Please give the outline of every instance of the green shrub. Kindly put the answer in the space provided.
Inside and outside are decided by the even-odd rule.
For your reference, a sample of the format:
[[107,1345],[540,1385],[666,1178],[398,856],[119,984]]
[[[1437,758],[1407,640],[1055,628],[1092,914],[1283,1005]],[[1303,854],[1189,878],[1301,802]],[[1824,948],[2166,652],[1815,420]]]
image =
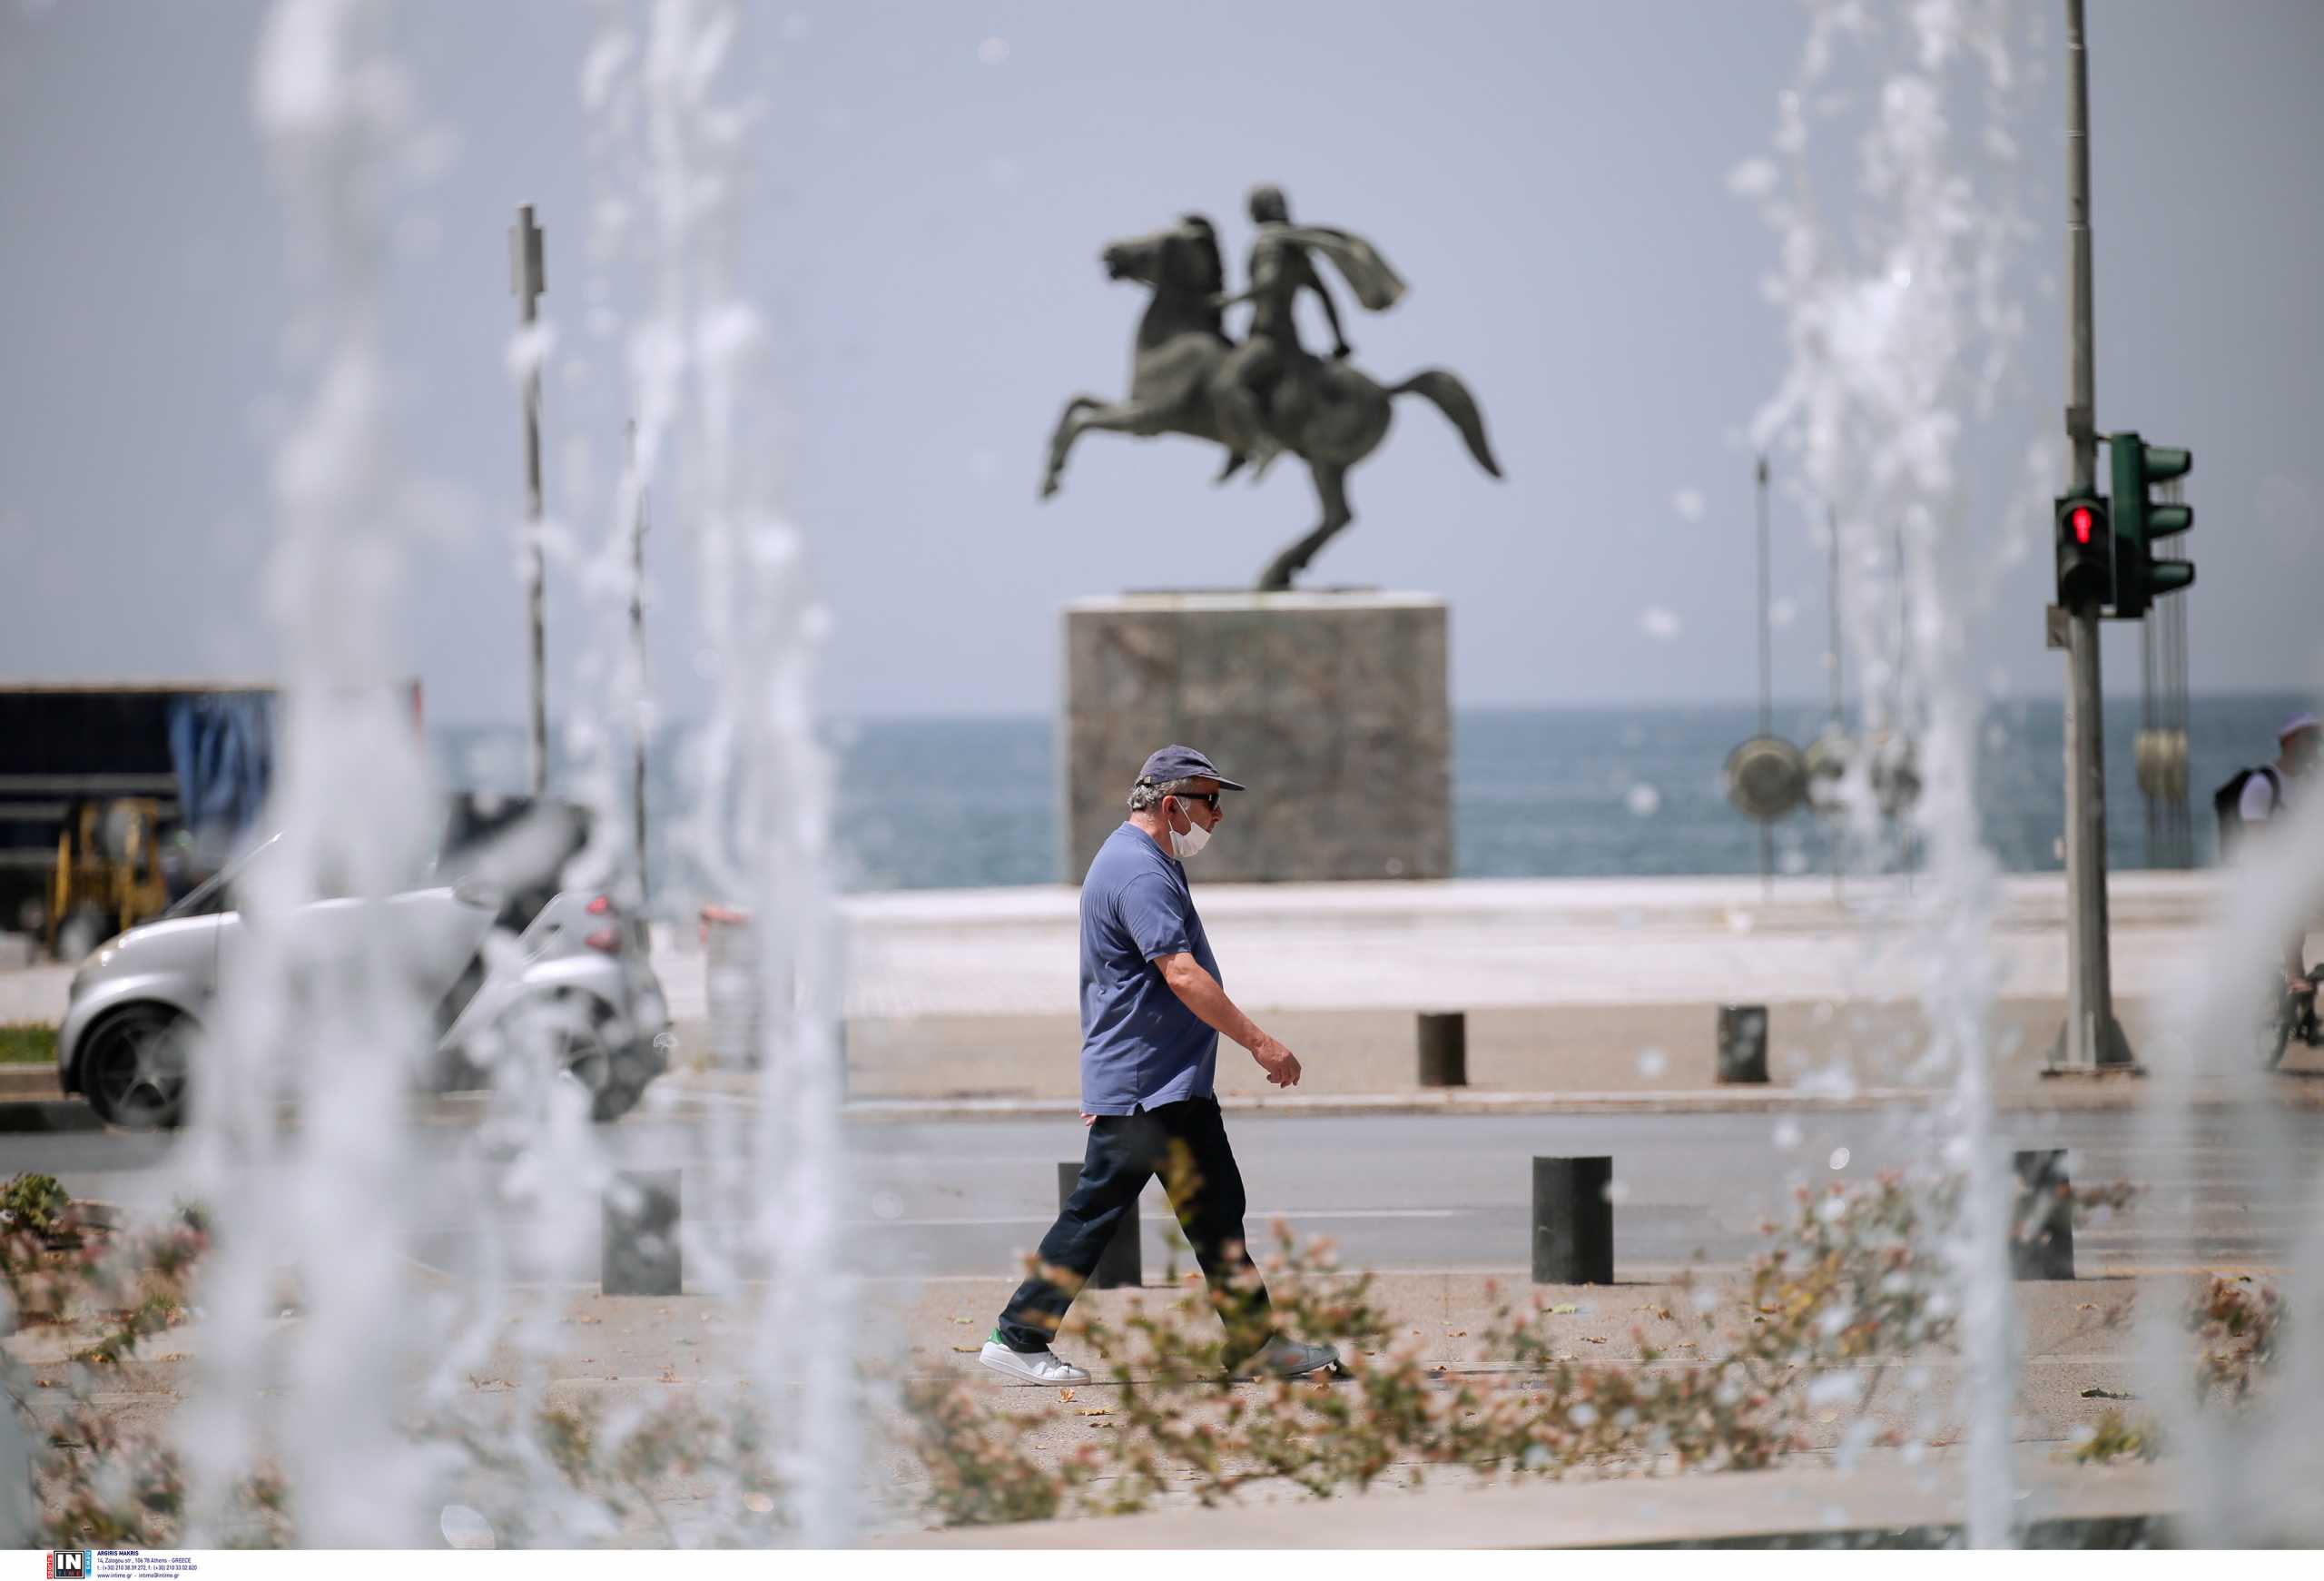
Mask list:
[[[59,1418],[44,1431],[36,1469],[43,1494],[42,1539],[57,1547],[172,1547],[183,1539],[187,1491],[181,1457],[163,1434],[132,1427],[98,1396],[105,1370],[137,1358],[143,1345],[184,1320],[211,1242],[207,1212],[183,1202],[164,1221],[133,1230],[87,1221],[56,1192],[58,1229],[84,1238],[74,1250],[58,1250],[25,1225],[0,1226],[0,1337],[25,1326],[97,1322],[100,1335],[78,1352]],[[459,1458],[466,1497],[483,1509],[501,1543],[525,1544],[560,1533],[541,1531],[534,1472],[547,1464],[608,1523],[651,1521],[665,1544],[682,1541],[654,1494],[658,1481],[718,1466],[738,1473],[740,1507],[723,1511],[714,1540],[726,1545],[783,1523],[783,1486],[773,1469],[763,1425],[747,1401],[716,1412],[679,1401],[608,1423],[600,1408],[537,1408],[498,1427],[449,1408],[407,1419],[409,1431]],[[300,1539],[288,1487],[274,1466],[260,1458],[233,1485],[227,1511],[227,1546],[291,1546]],[[32,1395],[48,1385],[0,1349],[0,1406],[35,1428]],[[5,1190],[44,1203],[56,1184],[50,1177],[19,1176]]]
[[[1418,1481],[1433,1467],[1497,1477],[1560,1477],[1584,1467],[1738,1469],[1768,1467],[1807,1446],[1811,1419],[1830,1420],[1834,1384],[1851,1391],[1861,1430],[1891,1363],[1958,1343],[1945,1252],[1960,1209],[1960,1181],[1886,1175],[1797,1193],[1790,1222],[1765,1226],[1771,1241],[1750,1263],[1739,1318],[1722,1323],[1712,1293],[1682,1277],[1679,1320],[1696,1338],[1659,1349],[1635,1329],[1636,1360],[1578,1362],[1539,1294],[1524,1304],[1505,1302],[1474,1332],[1483,1355],[1508,1359],[1500,1369],[1451,1373],[1425,1365],[1419,1340],[1395,1338],[1367,1274],[1338,1275],[1325,1242],[1298,1247],[1287,1236],[1265,1271],[1279,1330],[1341,1345],[1346,1380],[1227,1388],[1216,1299],[1197,1284],[1164,1299],[1137,1297],[1118,1323],[1085,1317],[1078,1342],[1093,1354],[1092,1378],[1115,1385],[1099,1407],[1072,1393],[1033,1411],[1005,1408],[991,1388],[952,1378],[912,1379],[901,1390],[934,1512],[954,1526],[1138,1510],[1171,1488],[1210,1505],[1261,1482],[1321,1496],[1368,1486],[1393,1468]],[[2222,1329],[2240,1321],[2245,1353],[2271,1356],[2258,1306],[2215,1295],[2211,1304]],[[1058,1465],[1032,1448],[1036,1432],[1066,1425],[1070,1412],[1102,1430]],[[2076,1210],[2128,1206],[2136,1190],[2120,1183],[2076,1192]]]
[[27,1064],[54,1064],[56,1055],[56,1028],[44,1023],[0,1023],[0,1065]]
[[0,1187],[0,1229],[27,1231],[37,1236],[48,1236],[60,1227],[71,1201],[54,1175],[28,1173],[15,1175]]

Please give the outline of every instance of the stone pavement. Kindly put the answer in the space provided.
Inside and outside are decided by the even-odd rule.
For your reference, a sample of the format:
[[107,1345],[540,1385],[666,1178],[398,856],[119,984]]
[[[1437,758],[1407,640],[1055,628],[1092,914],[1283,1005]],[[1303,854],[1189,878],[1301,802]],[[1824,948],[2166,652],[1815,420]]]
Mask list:
[[[1828,1529],[1831,1508],[1853,1508],[1866,1525],[1933,1525],[1957,1518],[1957,1476],[1941,1470],[1933,1483],[1901,1463],[1843,1477],[1827,1468],[1878,1372],[1869,1421],[1942,1445],[1958,1442],[1964,1426],[1952,1400],[1960,1371],[1955,1358],[1932,1355],[1907,1366],[1851,1368],[1848,1399],[1815,1408],[1807,1428],[1814,1452],[1755,1483],[1728,1487],[1730,1477],[1593,1483],[1598,1498],[1535,1487],[1480,1491],[1476,1476],[1433,1467],[1423,1496],[1408,1491],[1418,1467],[1396,1467],[1370,1495],[1342,1494],[1324,1520],[1308,1496],[1277,1488],[1264,1507],[1206,1514],[1185,1495],[1125,1524],[1076,1522],[975,1532],[930,1532],[921,1467],[895,1439],[903,1421],[891,1406],[875,1408],[872,1455],[873,1540],[942,1546],[1423,1546],[1668,1542],[1779,1529]],[[2184,1275],[2014,1285],[2024,1356],[2014,1410],[2030,1518],[2149,1514],[2162,1507],[2152,1470],[2083,1472],[2053,1463],[2076,1434],[2138,1388],[2131,1319],[2134,1300],[2180,1301],[2193,1280]],[[1503,1372],[1511,1358],[1491,1352],[1480,1336],[1503,1299],[1572,1307],[1545,1319],[1564,1359],[1616,1365],[1637,1362],[1641,1339],[1665,1351],[1661,1369],[1688,1365],[1706,1342],[1678,1286],[1640,1280],[1603,1287],[1531,1287],[1521,1269],[1497,1280],[1480,1273],[1375,1276],[1373,1294],[1450,1388],[1462,1377]],[[1047,1406],[1048,1416],[1021,1430],[1020,1443],[1061,1458],[1085,1438],[1111,1430],[1107,1407],[1120,1387],[1095,1381],[1059,1399],[1057,1391],[1007,1384],[982,1368],[974,1356],[1011,1286],[1006,1278],[875,1282],[861,1291],[866,1349],[898,1359],[903,1377],[958,1377],[1015,1413]],[[697,1296],[659,1302],[569,1297],[565,1314],[608,1374],[634,1379],[628,1392],[715,1386],[735,1352],[715,1347],[725,1303]],[[1093,1359],[1076,1337],[1089,1315],[1120,1324],[1134,1302],[1160,1303],[1171,1294],[1158,1271],[1145,1290],[1085,1292],[1057,1346],[1068,1359]],[[1709,1276],[1722,1327],[1748,1323],[1738,1280]],[[673,1349],[699,1323],[704,1346]],[[669,1370],[680,1382],[642,1384]]]
[[[545,1405],[641,1407],[687,1399],[714,1408],[746,1382],[753,1338],[749,1305],[733,1297],[609,1298],[576,1287],[518,1286],[500,1291],[497,1337],[470,1359],[464,1392],[487,1415]],[[1166,1513],[1101,1531],[1071,1525],[1014,1532],[1019,1546],[1340,1546],[1384,1521],[1405,1528],[1396,1543],[1459,1546],[1497,1531],[1496,1543],[1677,1541],[1701,1537],[1699,1498],[1717,1498],[1729,1513],[1751,1505],[1725,1475],[1681,1483],[1657,1478],[1604,1506],[1605,1519],[1571,1526],[1576,1502],[1539,1489],[1509,1494],[1507,1523],[1474,1527],[1448,1493],[1413,1504],[1399,1490],[1414,1468],[1401,1468],[1366,1498],[1341,1497],[1325,1526],[1305,1500],[1240,1520],[1195,1515],[1186,1499],[1165,1500]],[[2138,1388],[2129,1319],[2133,1300],[2180,1301],[2192,1279],[2183,1275],[2015,1285],[2024,1355],[2014,1415],[2029,1464],[2047,1462],[2115,1401],[2086,1391],[2128,1396]],[[862,1354],[884,1358],[901,1377],[958,1377],[1016,1412],[1046,1406],[1050,1413],[1023,1434],[1034,1452],[1062,1457],[1086,1438],[1110,1430],[1106,1404],[1119,1386],[1084,1384],[1067,1403],[1051,1390],[1007,1385],[974,1359],[1010,1285],[1007,1279],[873,1281],[859,1290]],[[1640,1336],[1667,1351],[1660,1367],[1684,1366],[1709,1339],[1689,1320],[1685,1295],[1667,1281],[1539,1289],[1546,1300],[1575,1309],[1545,1319],[1561,1357],[1618,1365],[1637,1360]],[[1500,1299],[1486,1275],[1378,1275],[1373,1293],[1446,1381],[1508,1368],[1479,1338]],[[140,1359],[105,1374],[106,1411],[143,1428],[165,1424],[195,1385],[203,1337],[199,1324],[160,1335]],[[871,1533],[913,1540],[931,1525],[920,1464],[901,1440],[901,1412],[876,1395],[867,1440]],[[1883,1374],[1868,1419],[1943,1446],[1963,1430],[1952,1402],[1958,1361],[1934,1354]],[[44,1419],[61,1409],[74,1339],[38,1330],[5,1342],[41,1380],[31,1399]],[[1119,1322],[1132,1302],[1167,1299],[1159,1277],[1145,1290],[1085,1293],[1058,1345],[1061,1355],[1088,1360],[1075,1336],[1091,1313]],[[1881,1524],[1939,1518],[1906,1496],[1945,1498],[1901,1470],[1866,1484]],[[674,1477],[655,1490],[660,1514],[680,1529],[704,1509],[714,1486],[709,1477]],[[1815,1408],[1807,1430],[1820,1454],[1836,1450],[1854,1418],[1860,1389]],[[415,1263],[408,1272],[410,1299],[434,1303],[478,1299]],[[1749,1321],[1738,1280],[1711,1275],[1724,1327]],[[292,1305],[266,1327],[279,1345],[304,1320]],[[1476,1477],[1431,1470],[1430,1487],[1475,1487]],[[1523,1301],[1533,1289],[1516,1270],[1499,1287]],[[983,1546],[999,1534],[976,1532],[927,1539]],[[2039,1508],[2057,1478],[2043,1471],[2031,1477]],[[287,1377],[270,1396],[292,1409]],[[1876,1369],[1856,1368],[1847,1376],[1871,1385]],[[1813,1479],[1782,1487],[1853,1487]],[[2137,1478],[2103,1485],[2142,1489]]]
[[76,965],[42,964],[0,969],[0,1024],[39,1023],[53,1024],[61,1020],[66,1005],[72,976]]

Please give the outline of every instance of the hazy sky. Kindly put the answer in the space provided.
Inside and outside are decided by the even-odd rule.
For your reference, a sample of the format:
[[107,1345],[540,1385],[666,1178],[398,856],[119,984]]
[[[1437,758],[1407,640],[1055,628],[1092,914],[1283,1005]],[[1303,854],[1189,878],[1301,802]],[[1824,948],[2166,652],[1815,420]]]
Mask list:
[[[1098,246],[1198,208],[1216,218],[1241,266],[1247,184],[1283,183],[1299,217],[1369,233],[1413,287],[1387,316],[1347,312],[1361,363],[1388,382],[1431,362],[1457,369],[1482,400],[1508,480],[1485,479],[1432,409],[1402,401],[1390,441],[1352,480],[1359,522],[1324,554],[1314,581],[1426,588],[1452,600],[1456,701],[1468,706],[1742,697],[1752,684],[1750,459],[1736,437],[1780,375],[1780,325],[1758,292],[1774,239],[1725,178],[1768,140],[1804,33],[1792,4],[1562,4],[752,5],[726,86],[764,99],[746,254],[775,333],[793,513],[812,537],[815,578],[837,620],[822,689],[840,714],[1047,713],[1056,700],[1059,606],[1077,595],[1158,585],[1241,585],[1315,514],[1303,468],[1214,492],[1215,451],[1185,440],[1086,439],[1059,500],[1034,503],[1046,436],[1069,393],[1119,394],[1141,294],[1097,268]],[[269,526],[265,469],[287,391],[285,235],[249,114],[254,2],[0,4],[0,672],[21,677],[268,676],[273,651],[256,590]],[[2324,475],[2315,429],[2324,411],[2324,208],[2313,197],[2324,138],[2324,5],[2094,2],[2092,21],[2100,421],[2195,450],[2191,644],[2197,688],[2305,685],[2319,673],[2309,578]],[[400,221],[388,273],[401,463],[436,489],[458,530],[420,546],[406,634],[436,718],[517,718],[522,707],[521,606],[512,542],[521,482],[504,230],[517,203],[540,207],[560,346],[545,398],[552,512],[574,510],[576,446],[601,479],[618,453],[618,362],[586,326],[581,242],[590,189],[577,79],[595,19],[582,5],[439,0],[398,10],[393,39],[447,158]],[[2028,431],[2055,432],[2063,400],[2063,72],[2053,57],[2023,118],[2033,255],[2021,402]],[[2039,644],[2050,570],[2042,553],[2014,569],[1980,634],[1980,660],[2021,696],[2055,695],[2062,665]],[[1775,587],[1797,613],[1778,638],[1778,690],[1820,696],[1824,569],[1802,519],[1778,515]],[[655,652],[665,707],[692,713],[684,524],[656,518]],[[571,583],[552,586],[553,700],[581,639]],[[2109,637],[2113,687],[2137,685],[2135,636]],[[2062,57],[2062,5],[2041,4],[2049,56]]]

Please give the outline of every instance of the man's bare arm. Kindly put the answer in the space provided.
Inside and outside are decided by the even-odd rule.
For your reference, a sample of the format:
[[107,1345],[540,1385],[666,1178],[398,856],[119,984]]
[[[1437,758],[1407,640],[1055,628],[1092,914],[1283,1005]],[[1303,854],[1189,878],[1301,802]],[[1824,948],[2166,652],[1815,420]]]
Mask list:
[[1238,293],[1217,293],[1210,298],[1211,305],[1222,309],[1258,301],[1276,291],[1283,277],[1284,264],[1280,252],[1268,248],[1255,249],[1251,259],[1248,288]]
[[1274,1084],[1287,1087],[1296,1085],[1302,1072],[1297,1059],[1289,1049],[1262,1030],[1231,1001],[1216,980],[1188,952],[1157,957],[1154,963],[1173,992],[1205,1023],[1251,1052]]
[[1334,357],[1344,358],[1352,354],[1352,350],[1344,337],[1333,296],[1318,276],[1310,270],[1307,282],[1320,300],[1334,341]]

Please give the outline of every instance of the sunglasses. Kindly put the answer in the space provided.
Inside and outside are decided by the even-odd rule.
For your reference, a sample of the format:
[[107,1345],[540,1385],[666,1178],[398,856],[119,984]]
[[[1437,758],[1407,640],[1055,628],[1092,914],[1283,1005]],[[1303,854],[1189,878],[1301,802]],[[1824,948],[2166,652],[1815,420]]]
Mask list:
[[1215,791],[1210,793],[1192,793],[1176,792],[1168,794],[1182,803],[1205,803],[1214,813],[1220,809],[1222,793]]

